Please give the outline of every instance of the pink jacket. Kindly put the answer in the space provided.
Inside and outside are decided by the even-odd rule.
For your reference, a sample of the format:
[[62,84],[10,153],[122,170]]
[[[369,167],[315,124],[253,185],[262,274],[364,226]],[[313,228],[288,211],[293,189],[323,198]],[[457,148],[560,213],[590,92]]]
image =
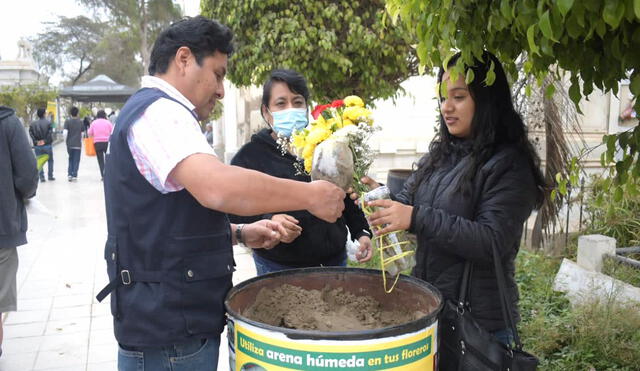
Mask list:
[[111,133],[113,129],[112,123],[106,119],[98,118],[92,122],[90,126],[88,131],[88,135],[94,138],[94,142],[108,142]]

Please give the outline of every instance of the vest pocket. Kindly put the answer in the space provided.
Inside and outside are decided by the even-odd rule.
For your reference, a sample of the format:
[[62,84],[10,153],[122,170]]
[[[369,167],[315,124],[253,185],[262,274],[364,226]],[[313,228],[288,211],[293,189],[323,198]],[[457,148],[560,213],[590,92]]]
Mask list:
[[182,280],[181,301],[188,334],[220,332],[224,324],[224,299],[232,284],[231,280],[232,274],[235,270],[232,250],[225,250],[217,252],[184,257],[181,272]]

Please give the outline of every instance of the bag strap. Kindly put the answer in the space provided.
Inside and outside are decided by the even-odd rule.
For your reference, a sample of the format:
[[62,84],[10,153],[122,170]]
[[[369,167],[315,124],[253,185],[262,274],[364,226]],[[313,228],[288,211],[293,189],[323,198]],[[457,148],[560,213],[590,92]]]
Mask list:
[[504,320],[506,325],[512,329],[517,350],[522,350],[522,344],[511,311],[507,309],[509,308],[506,292],[506,288],[505,277],[500,258],[495,245],[492,245],[492,249],[494,265],[498,287],[500,293],[501,305]]
[[[494,263],[494,268],[498,285],[502,315],[505,322],[505,326],[512,329],[517,350],[522,350],[522,344],[511,311],[507,309],[509,308],[506,292],[506,286],[504,273],[500,259],[495,246],[492,246],[492,256]],[[473,265],[470,261],[466,261],[460,285],[457,306],[463,312],[467,306],[466,299],[470,292],[471,282],[471,273],[473,269]]]
[[469,292],[470,288],[471,272],[472,266],[471,262],[467,261],[465,265],[462,278],[460,283],[458,299],[457,305],[459,309],[463,310],[466,305],[467,296]]

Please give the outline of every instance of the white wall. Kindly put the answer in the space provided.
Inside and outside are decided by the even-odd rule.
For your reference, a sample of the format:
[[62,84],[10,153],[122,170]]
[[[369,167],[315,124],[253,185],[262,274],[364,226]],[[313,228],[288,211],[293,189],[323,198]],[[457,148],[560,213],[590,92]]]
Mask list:
[[379,151],[369,174],[378,181],[386,182],[387,170],[397,168],[408,169],[427,151],[429,144],[433,138],[437,119],[436,80],[434,76],[413,76],[401,84],[407,93],[394,100],[380,100],[375,102],[376,107],[373,111],[375,123],[383,128],[372,139],[372,149]]

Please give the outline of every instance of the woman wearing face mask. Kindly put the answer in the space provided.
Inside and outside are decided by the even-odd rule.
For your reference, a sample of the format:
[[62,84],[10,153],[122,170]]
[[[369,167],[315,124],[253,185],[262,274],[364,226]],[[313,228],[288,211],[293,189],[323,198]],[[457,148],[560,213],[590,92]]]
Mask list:
[[[349,229],[352,238],[361,244],[356,256],[361,263],[370,259],[372,254],[370,234],[366,220],[361,210],[345,196],[345,209],[342,217],[334,223],[327,223],[304,211],[289,211],[278,214],[268,214],[245,217],[230,215],[231,223],[251,223],[261,219],[270,219],[281,222],[288,232],[274,248],[254,250],[253,255],[258,274],[287,269],[318,266],[345,266],[347,258],[345,245]],[[295,71],[281,69],[272,71],[264,85],[261,109],[262,116],[269,126],[253,135],[249,143],[245,144],[231,160],[231,164],[259,171],[273,176],[309,182],[310,176],[297,174],[294,165],[296,158],[290,151],[283,154],[277,142],[278,137],[289,138],[295,130],[301,130],[308,125],[308,105],[309,93],[305,78]]]

